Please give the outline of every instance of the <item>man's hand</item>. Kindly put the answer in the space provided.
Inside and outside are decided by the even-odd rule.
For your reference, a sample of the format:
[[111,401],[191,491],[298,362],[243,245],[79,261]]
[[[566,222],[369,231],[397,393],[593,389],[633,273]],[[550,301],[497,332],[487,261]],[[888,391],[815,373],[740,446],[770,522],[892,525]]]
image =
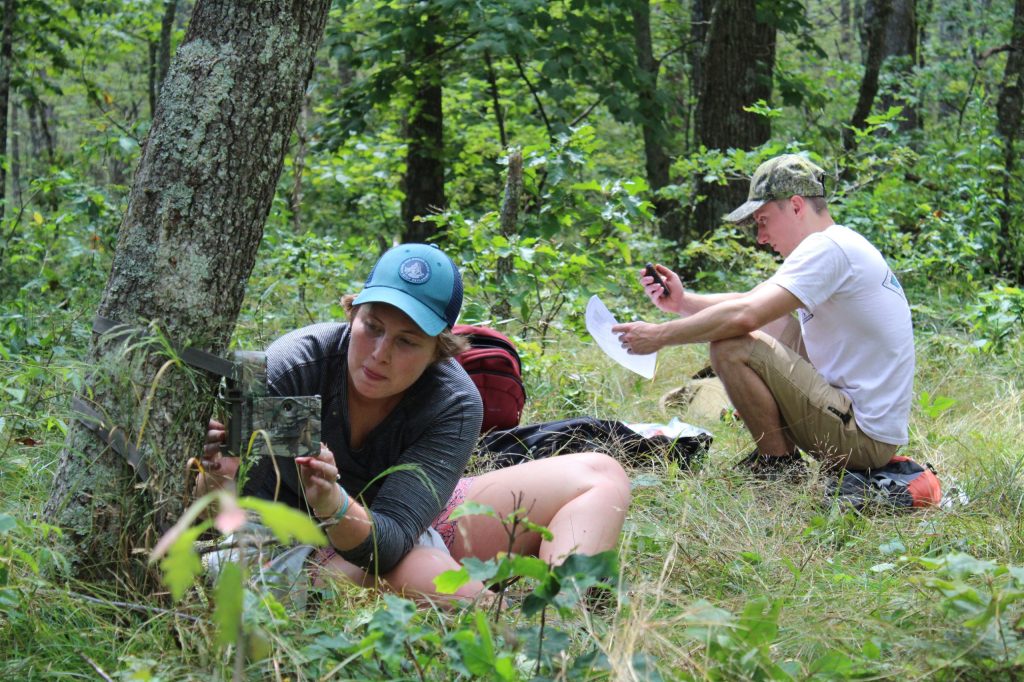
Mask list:
[[632,322],[614,325],[610,331],[619,334],[619,339],[623,347],[631,354],[643,355],[655,352],[664,346],[664,342],[660,339],[662,330],[660,325],[643,322]]
[[[662,265],[656,264],[654,268],[664,283],[664,287],[660,284],[656,283],[654,277],[645,274],[645,270],[641,270],[639,280],[651,302],[662,311],[679,315],[683,314],[683,300],[685,295],[681,281],[676,273]],[[669,295],[663,295],[667,291]]]

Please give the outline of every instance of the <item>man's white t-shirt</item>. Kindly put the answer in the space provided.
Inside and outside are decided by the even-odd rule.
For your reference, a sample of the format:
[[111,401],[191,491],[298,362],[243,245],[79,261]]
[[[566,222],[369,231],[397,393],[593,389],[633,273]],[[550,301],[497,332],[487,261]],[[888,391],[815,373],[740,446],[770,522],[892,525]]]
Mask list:
[[910,310],[903,289],[878,250],[857,232],[843,226],[833,225],[823,231],[811,234],[803,240],[768,281],[785,288],[802,302],[799,312],[802,332],[809,359],[824,378],[851,398],[856,422],[863,432],[877,441],[892,444],[908,443],[908,425],[915,361],[915,354]]

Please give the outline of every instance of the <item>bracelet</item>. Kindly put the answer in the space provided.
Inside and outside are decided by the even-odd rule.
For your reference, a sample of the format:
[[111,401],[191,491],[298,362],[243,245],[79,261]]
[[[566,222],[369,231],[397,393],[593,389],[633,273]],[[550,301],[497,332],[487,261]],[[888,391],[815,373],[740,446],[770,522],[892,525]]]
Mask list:
[[343,519],[351,503],[351,498],[345,489],[339,484],[338,487],[340,493],[344,496],[344,500],[337,511],[328,519],[320,519],[323,521],[337,523]]

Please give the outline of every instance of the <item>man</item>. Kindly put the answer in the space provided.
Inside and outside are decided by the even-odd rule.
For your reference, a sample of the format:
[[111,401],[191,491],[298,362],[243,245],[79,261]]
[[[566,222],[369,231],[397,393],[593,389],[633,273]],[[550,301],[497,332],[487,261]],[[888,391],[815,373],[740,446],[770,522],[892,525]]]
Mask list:
[[[775,478],[795,473],[803,466],[799,449],[822,461],[826,468],[864,469],[884,466],[907,438],[915,357],[910,310],[900,284],[877,249],[857,233],[832,221],[825,198],[825,171],[799,155],[783,155],[761,164],[752,179],[747,202],[725,217],[726,222],[755,224],[758,244],[767,244],[785,259],[775,275],[746,293],[700,294],[685,292],[677,275],[660,264],[657,269],[666,286],[656,284],[651,276],[640,276],[647,294],[659,309],[678,314],[681,318],[660,324],[633,322],[614,326],[624,347],[636,354],[650,353],[669,345],[709,342],[712,365],[756,443],[756,449],[740,463],[761,478]],[[789,345],[779,341],[790,322]],[[799,334],[791,314],[799,314]]]

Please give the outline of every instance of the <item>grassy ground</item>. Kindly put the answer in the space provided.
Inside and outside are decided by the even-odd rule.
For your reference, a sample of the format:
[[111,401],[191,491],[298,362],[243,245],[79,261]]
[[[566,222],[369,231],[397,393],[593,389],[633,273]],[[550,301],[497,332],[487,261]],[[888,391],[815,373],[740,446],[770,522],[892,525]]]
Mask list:
[[[696,423],[714,432],[714,443],[704,465],[692,473],[660,460],[631,470],[635,488],[621,549],[622,583],[612,606],[593,614],[578,608],[546,613],[544,645],[551,656],[542,676],[553,679],[1016,679],[1024,675],[1020,598],[1024,593],[1024,555],[1021,509],[1024,504],[1024,413],[1020,343],[1000,357],[967,353],[962,339],[933,332],[920,335],[909,455],[935,465],[946,487],[959,486],[971,501],[951,508],[903,515],[842,513],[823,504],[823,486],[816,471],[806,486],[757,483],[733,471],[731,465],[751,447],[741,423]],[[60,425],[45,425],[43,414],[58,414],[69,386],[52,364],[33,376],[40,401],[32,437],[5,431],[0,454],[0,669],[7,679],[230,679],[234,670],[233,648],[216,644],[208,589],[198,585],[177,605],[164,597],[127,599],[111,584],[110,593],[45,577],[61,559],[50,554],[44,527],[33,518],[45,499],[60,445]],[[531,679],[541,618],[523,616],[517,609],[477,622],[473,610],[445,614],[343,586],[330,590],[317,607],[298,613],[252,599],[245,607],[250,634],[243,676],[249,679]],[[529,360],[530,421],[584,414],[647,423],[687,414],[661,414],[657,398],[706,363],[705,348],[672,349],[662,354],[657,379],[646,382],[613,365],[597,349],[565,338]],[[30,363],[6,364],[8,370],[31,373]],[[528,580],[510,589],[522,595]]]

